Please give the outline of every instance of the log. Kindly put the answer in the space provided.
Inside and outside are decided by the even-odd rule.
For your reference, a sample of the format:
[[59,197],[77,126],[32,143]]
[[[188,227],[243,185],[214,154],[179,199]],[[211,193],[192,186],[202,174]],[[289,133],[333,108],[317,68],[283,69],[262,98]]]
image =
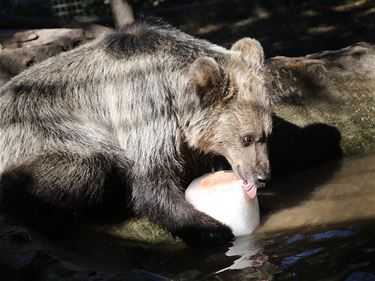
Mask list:
[[0,87],[14,76],[32,65],[42,61],[57,54],[74,48],[100,36],[111,29],[97,25],[87,25],[83,28],[75,28],[37,29],[21,31],[9,31],[3,30],[0,34]]
[[112,29],[110,27],[104,26],[97,24],[80,22],[76,20],[72,19],[55,19],[35,18],[7,15],[3,14],[0,23],[0,29],[6,30],[7,29],[29,29],[27,30],[36,29],[45,29],[68,28],[74,29],[81,28],[86,31],[90,31],[101,32],[104,30]]

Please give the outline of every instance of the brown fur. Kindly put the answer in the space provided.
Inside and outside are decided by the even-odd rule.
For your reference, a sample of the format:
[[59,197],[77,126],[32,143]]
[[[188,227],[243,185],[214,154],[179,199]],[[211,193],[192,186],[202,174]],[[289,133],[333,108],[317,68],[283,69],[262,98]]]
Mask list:
[[265,89],[262,69],[263,53],[259,44],[253,39],[242,39],[229,50],[191,36],[165,25],[137,22],[71,51],[59,55],[34,66],[17,76],[0,89],[0,185],[5,205],[18,209],[26,208],[26,214],[35,208],[22,204],[20,198],[73,217],[96,210],[119,209],[116,214],[124,213],[147,218],[192,244],[209,245],[224,243],[234,237],[228,227],[199,211],[184,199],[183,189],[196,177],[212,170],[211,154],[218,154],[225,157],[239,177],[258,187],[270,177],[266,141],[271,129],[271,113]]

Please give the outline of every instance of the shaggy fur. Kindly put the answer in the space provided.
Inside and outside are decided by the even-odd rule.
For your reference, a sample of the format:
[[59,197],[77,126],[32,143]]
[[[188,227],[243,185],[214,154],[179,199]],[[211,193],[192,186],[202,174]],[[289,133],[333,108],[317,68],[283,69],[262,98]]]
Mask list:
[[[136,216],[145,217],[167,229],[190,244],[206,245],[222,243],[233,238],[229,228],[195,209],[185,200],[183,191],[193,178],[210,171],[210,159],[205,153],[213,153],[225,156],[236,173],[245,180],[257,185],[269,177],[266,139],[271,130],[271,114],[262,75],[263,52],[258,42],[252,39],[241,39],[229,50],[190,36],[169,26],[160,24],[134,23],[83,46],[49,59],[25,71],[14,78],[0,90],[0,186],[4,194],[4,202],[14,193],[25,194],[60,212],[78,214],[88,207],[94,208],[102,204],[106,198],[116,199]],[[244,143],[245,136],[252,141]]]

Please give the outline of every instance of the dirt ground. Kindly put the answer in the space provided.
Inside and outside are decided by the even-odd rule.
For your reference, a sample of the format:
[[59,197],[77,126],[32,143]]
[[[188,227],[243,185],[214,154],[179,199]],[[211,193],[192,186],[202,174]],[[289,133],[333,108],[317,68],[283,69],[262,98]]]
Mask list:
[[[242,37],[252,37],[257,39],[263,44],[267,58],[279,55],[290,56],[299,56],[326,50],[336,50],[363,41],[370,43],[375,43],[375,0],[307,0],[303,1],[287,0],[206,0],[194,2],[188,5],[175,5],[166,8],[162,5],[154,9],[136,11],[136,18],[152,16],[159,17],[186,32],[224,46],[230,47],[233,42]],[[33,18],[34,28],[41,28],[72,27],[56,24],[57,18],[45,19],[40,19]],[[31,27],[22,26],[22,22],[13,22],[16,26],[10,27],[11,23],[0,20],[0,27],[9,30],[0,29],[0,34],[10,32],[9,28],[30,29]],[[113,20],[109,16],[102,15],[90,21],[109,27],[113,25]],[[47,22],[49,26],[43,26],[42,22]]]

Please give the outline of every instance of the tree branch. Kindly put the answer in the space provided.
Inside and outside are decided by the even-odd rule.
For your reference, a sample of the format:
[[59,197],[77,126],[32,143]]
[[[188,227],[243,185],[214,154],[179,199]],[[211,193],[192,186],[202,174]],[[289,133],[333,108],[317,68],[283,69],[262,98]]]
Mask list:
[[130,23],[134,21],[134,15],[132,7],[128,2],[129,1],[121,0],[112,0],[111,3],[111,7],[114,20],[115,27],[118,29],[125,25]]

